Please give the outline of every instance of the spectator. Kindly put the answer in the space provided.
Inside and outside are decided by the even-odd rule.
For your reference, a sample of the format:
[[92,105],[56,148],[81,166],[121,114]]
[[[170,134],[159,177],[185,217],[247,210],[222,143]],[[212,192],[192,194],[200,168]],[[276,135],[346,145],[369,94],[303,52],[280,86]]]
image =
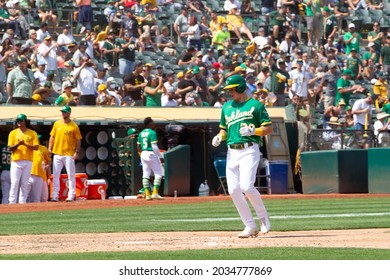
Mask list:
[[382,46],[380,54],[380,64],[383,65],[383,70],[388,73],[390,72],[390,35],[387,35],[386,38],[385,44]]
[[40,25],[40,27],[37,31],[37,39],[39,42],[43,42],[45,39],[45,38],[50,36],[50,33],[48,31],[48,24],[46,22],[42,22]]
[[131,37],[138,38],[142,33],[141,27],[139,25],[137,19],[134,15],[134,11],[130,9],[127,9],[126,12],[126,16],[124,20],[122,22],[120,32],[120,38],[125,33],[125,29],[126,30],[130,33]]
[[188,41],[186,36],[182,35],[182,33],[186,32],[189,26],[188,23],[188,10],[186,6],[183,6],[181,10],[181,13],[176,19],[173,27],[178,37],[178,45],[181,46],[186,46]]
[[165,90],[163,82],[163,78],[155,75],[152,75],[148,81],[146,86],[145,87],[144,92],[146,100],[146,107],[161,107],[161,101],[163,93]]
[[[30,28],[29,24],[26,19],[23,13],[22,8],[22,4],[24,3],[19,3],[19,0],[11,0],[13,1],[8,1],[6,4],[7,9],[8,7],[8,12],[12,18],[18,22],[20,27],[20,35],[22,39],[25,39],[27,33]],[[23,7],[26,8],[30,8],[28,7]]]
[[291,78],[290,98],[292,98],[292,96],[297,95],[302,99],[307,99],[308,97],[308,84],[311,79],[310,75],[307,71],[303,71],[303,60],[297,60],[296,65],[296,69],[293,70],[289,72],[290,80]]
[[223,83],[224,81],[223,76],[219,71],[218,69],[215,69],[211,70],[211,76],[208,81],[208,88],[209,92],[212,97],[211,105],[212,103],[218,99],[219,100],[220,95],[222,91]]
[[117,11],[115,5],[116,1],[114,0],[108,0],[107,2],[107,6],[103,11],[103,13],[106,17],[107,22],[111,22],[115,19]]
[[292,53],[296,45],[292,40],[292,38],[290,34],[286,34],[285,37],[285,38],[281,43],[279,47],[279,51],[283,51],[285,53]]
[[111,106],[112,102],[112,99],[108,92],[107,93],[107,88],[105,84],[102,84],[98,86],[97,93],[98,93],[96,99],[96,105],[103,106]]
[[273,0],[261,0],[261,14],[264,15],[268,14],[274,11],[275,9],[275,1]]
[[322,42],[325,43],[327,40],[327,38],[332,38],[332,41],[335,36],[337,31],[337,29],[338,27],[336,18],[334,14],[332,14],[332,12],[328,6],[325,6],[322,11],[323,11],[323,21],[324,31],[322,34],[323,38]]
[[75,64],[76,67],[80,67],[81,63],[81,61],[82,57],[86,56],[90,58],[86,51],[88,46],[87,42],[86,41],[82,41],[79,46],[78,48],[73,55],[72,60]]
[[174,72],[171,72],[167,74],[167,80],[164,84],[164,88],[166,89],[161,98],[161,106],[164,107],[177,107],[179,102],[180,102],[180,95],[176,93],[177,87],[177,83],[174,82]]
[[58,97],[55,101],[55,105],[58,106],[62,106],[69,105],[70,102],[74,100],[74,95],[73,97],[72,90],[73,86],[71,82],[72,81],[67,80],[63,82],[62,87],[62,94],[58,96]]
[[222,108],[224,104],[228,101],[226,94],[223,92],[221,92],[218,96],[218,98],[214,105],[214,107],[218,108]]
[[11,186],[9,194],[9,204],[13,204],[18,203],[23,204],[27,202],[29,192],[28,187],[28,182],[31,172],[33,157],[33,152],[38,149],[39,142],[37,133],[34,130],[30,129],[29,121],[24,113],[16,116],[16,128],[9,133],[8,140],[8,148],[11,152],[11,164],[10,168]]
[[159,10],[157,3],[157,1],[155,0],[142,0],[141,4],[145,7],[149,6],[149,9],[153,12],[158,12]]
[[20,57],[15,60],[18,64],[18,67],[15,68],[8,73],[7,82],[8,103],[17,104],[32,104],[32,93],[34,86],[34,76],[32,71],[27,68],[28,64],[27,59],[23,57]]
[[253,36],[251,32],[247,26],[246,26],[240,13],[237,7],[237,6],[232,5],[232,9],[231,9],[226,17],[227,22],[229,23],[229,30],[233,30],[238,38],[239,38],[239,42],[237,43],[242,44],[244,41],[243,37],[242,39],[242,34],[245,34],[251,42],[253,40]]
[[224,11],[229,12],[233,9],[234,6],[236,8],[239,9],[241,8],[241,5],[239,1],[237,0],[225,0],[224,5]]
[[32,28],[29,32],[29,38],[25,43],[25,45],[30,47],[31,48],[37,48],[40,43],[42,42],[37,39],[37,31],[33,29]]
[[40,61],[38,61],[38,69],[39,70],[35,71],[34,76],[35,80],[38,80],[38,84],[36,85],[43,86],[46,81],[47,77],[46,64],[46,62],[42,60]]
[[82,137],[78,125],[70,119],[71,107],[65,106],[61,109],[62,115],[62,119],[55,122],[50,133],[49,147],[48,148],[49,155],[54,154],[53,159],[53,188],[51,196],[51,201],[56,202],[58,201],[58,196],[60,189],[60,177],[63,167],[65,167],[68,177],[68,195],[65,201],[68,202],[73,202],[75,198],[76,194],[75,162],[76,159],[80,151]]
[[192,46],[190,46],[182,53],[177,57],[177,65],[182,66],[184,65],[185,66],[189,65],[193,63],[193,56],[196,51],[194,47]]
[[325,110],[329,107],[334,106],[335,104],[336,91],[337,91],[336,85],[338,80],[340,79],[341,75],[340,71],[338,70],[337,63],[336,61],[331,61],[328,66],[329,70],[326,72],[322,78],[318,89],[321,91],[325,86],[324,102],[324,106]]
[[353,74],[351,70],[347,69],[342,72],[342,76],[337,82],[337,86],[335,104],[338,104],[340,98],[343,98],[347,106],[349,105],[351,93],[354,93],[361,89],[361,86],[357,85],[355,85],[351,86],[351,82],[350,81],[352,74]]
[[134,68],[135,58],[135,53],[138,48],[135,38],[131,37],[131,35],[129,32],[125,32],[123,39],[117,38],[116,41],[117,45],[120,46],[121,51],[119,54],[119,74],[124,75],[132,72]]
[[143,69],[143,64],[140,62],[136,62],[134,66],[134,69],[132,73],[125,75],[123,80],[124,84],[125,92],[125,96],[130,96],[134,103],[133,107],[134,106],[143,106],[143,99],[142,92],[147,83],[144,78],[141,74]]
[[374,124],[374,133],[377,138],[378,144],[380,144],[382,143],[382,139],[390,137],[388,132],[389,128],[389,118],[390,114],[388,114],[384,112],[381,112],[376,115],[376,119],[377,119]]
[[54,72],[58,78],[59,76],[57,60],[57,50],[58,44],[52,41],[52,37],[50,36],[46,36],[48,37],[45,37],[43,42],[39,45],[38,49],[38,53],[39,55],[38,60],[43,59],[46,61],[46,70],[49,71],[54,71]]
[[66,48],[67,50],[67,48],[70,43],[75,41],[74,37],[69,32],[70,28],[72,28],[68,25],[66,25],[63,27],[63,31],[62,34],[59,35],[57,39],[57,44]]
[[206,65],[207,69],[213,68],[212,67],[212,65],[216,62],[217,62],[214,56],[214,50],[213,48],[209,48],[206,53],[202,58],[202,62]]
[[329,126],[325,129],[331,130],[323,132],[322,138],[326,141],[332,142],[331,143],[331,148],[335,150],[341,149],[341,145],[342,143],[341,138],[341,134],[336,130],[340,129],[342,125],[339,121],[337,117],[331,117],[329,123],[328,121]]
[[95,106],[96,104],[95,92],[94,83],[94,79],[97,78],[97,72],[93,69],[94,64],[92,60],[88,56],[84,56],[81,61],[81,66],[74,71],[74,78],[77,82],[78,89],[81,93],[80,98],[80,105],[84,105]]
[[67,61],[72,60],[75,53],[78,49],[78,46],[76,42],[70,42],[68,45],[68,53],[66,55],[65,60]]
[[373,90],[374,95],[376,96],[375,101],[376,108],[379,112],[380,107],[381,108],[387,103],[389,91],[388,90],[388,84],[386,80],[388,78],[388,74],[384,71],[380,71],[378,75],[378,80],[374,83]]
[[121,52],[121,50],[117,45],[115,41],[115,31],[112,29],[110,29],[107,37],[103,44],[102,49],[104,56],[104,67],[108,69],[109,73],[110,76],[114,74],[118,71],[118,66],[119,52]]
[[372,59],[369,59],[365,61],[365,63],[363,71],[363,79],[368,82],[369,81],[371,81],[376,78],[377,69]]
[[363,63],[365,63],[370,59],[372,60],[374,64],[378,63],[379,61],[379,52],[378,54],[375,50],[375,43],[371,42],[367,44],[368,50],[363,55],[363,59],[362,57]]
[[280,58],[277,62],[277,67],[274,63],[272,56],[274,49],[271,49],[271,53],[270,58],[268,62],[271,67],[272,71],[271,82],[271,91],[276,95],[277,99],[275,106],[283,106],[283,108],[286,104],[285,97],[291,84],[290,77],[289,73],[284,69],[286,69],[286,65],[284,60],[280,60]]
[[344,99],[340,99],[337,105],[337,106],[332,105],[327,107],[324,112],[323,117],[323,128],[326,129],[328,128],[328,123],[332,117],[336,117],[341,120],[342,119],[343,119],[345,123],[346,116],[345,103]]
[[363,39],[360,33],[355,31],[355,24],[351,23],[348,25],[349,31],[344,34],[344,40],[346,44],[346,54],[349,55],[351,51],[352,48],[356,49],[356,53],[360,53],[360,41],[361,43]]
[[53,12],[53,8],[50,0],[41,0],[39,1],[35,1],[38,14],[41,22],[51,22],[54,29],[57,27],[57,17]]
[[184,73],[184,78],[179,81],[178,84],[178,88],[176,93],[180,94],[181,96],[181,105],[186,105],[185,100],[186,102],[185,98],[186,94],[190,92],[195,91],[197,87],[193,80],[192,70],[191,68],[187,68]]
[[78,22],[82,25],[80,32],[80,34],[84,33],[87,29],[91,30],[91,24],[93,20],[93,11],[91,5],[91,0],[75,0],[77,5],[79,6],[78,18]]
[[24,29],[21,29],[20,24],[20,23],[13,18],[10,14],[5,6],[3,1],[0,1],[0,27],[6,29],[12,29],[14,33],[18,36],[20,35],[21,38],[24,39],[26,38],[26,34]]
[[362,73],[363,65],[362,61],[358,58],[358,54],[356,49],[355,48],[351,48],[350,53],[350,57],[347,59],[346,64],[347,69],[351,70],[352,73],[351,78],[353,80],[358,80],[362,79]]
[[146,51],[157,52],[158,50],[151,38],[151,37],[150,33],[143,33],[140,38],[140,50],[141,52]]
[[271,29],[270,31],[272,32],[274,40],[278,41],[281,37],[281,31],[283,31],[286,20],[286,10],[284,6],[280,6],[277,10],[273,11],[266,15],[270,18],[269,21],[269,25]]
[[253,38],[253,43],[254,41],[256,45],[259,49],[263,49],[266,44],[267,46],[268,42],[267,36],[265,36],[265,29],[262,27],[260,27],[258,31],[258,35]]
[[183,32],[179,35],[182,37],[186,36],[188,41],[187,42],[187,47],[193,46],[197,51],[201,50],[201,37],[200,28],[197,22],[196,16],[192,15],[189,18],[189,26],[186,32]]
[[192,67],[192,73],[193,75],[192,80],[195,84],[196,86],[195,90],[197,94],[199,94],[203,101],[206,101],[211,102],[208,90],[207,82],[202,73],[199,67],[199,66],[196,65]]
[[160,31],[159,26],[158,27],[156,16],[155,18],[153,10],[150,9],[151,6],[148,4],[145,6],[145,10],[146,16],[143,17],[139,16],[138,16],[137,20],[138,20],[141,26],[141,28],[144,32],[145,33],[152,34],[153,31],[156,36],[160,35]]
[[186,3],[187,7],[193,11],[197,13],[211,13],[212,11],[209,7],[204,4],[201,0],[187,0]]
[[[304,1],[306,5],[306,22],[307,26],[308,46],[309,46],[313,45],[313,41],[314,39],[314,43],[317,47],[321,42],[320,41],[322,26],[322,20],[323,20],[321,12],[322,1],[304,0]],[[291,2],[295,2],[293,1],[288,1]]]
[[157,41],[157,47],[162,51],[172,56],[176,56],[176,52],[175,45],[176,45],[169,37],[169,29],[167,26],[163,26],[161,30],[162,35],[157,36],[156,43]]
[[366,97],[355,101],[352,107],[352,111],[354,120],[354,125],[355,129],[360,130],[367,130],[370,125],[371,115],[371,109],[372,99],[370,94],[369,93]]
[[219,15],[214,11],[212,11],[210,15],[210,22],[209,24],[211,33],[213,37],[218,31],[222,30],[222,24],[226,22],[226,20],[223,16]]
[[212,42],[212,44],[217,46],[218,56],[219,57],[221,57],[224,53],[225,49],[226,49],[232,46],[232,43],[230,39],[230,34],[228,30],[228,26],[226,21],[225,23],[222,24],[222,30],[218,31],[213,37]]

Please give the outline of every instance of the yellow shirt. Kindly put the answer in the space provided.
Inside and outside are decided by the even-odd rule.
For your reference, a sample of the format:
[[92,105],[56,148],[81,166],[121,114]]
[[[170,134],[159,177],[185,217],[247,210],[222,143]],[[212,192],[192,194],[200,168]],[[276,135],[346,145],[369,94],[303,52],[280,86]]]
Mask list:
[[210,21],[210,24],[209,24],[212,35],[215,35],[216,32],[222,30],[222,24],[226,22],[226,19],[222,16],[217,16],[216,21]]
[[[24,133],[18,128],[11,131],[8,138],[8,146],[13,146],[17,144],[20,140],[24,140],[26,144],[33,145],[39,145],[37,133],[31,129],[27,129]],[[24,145],[20,145],[12,152],[11,157],[11,161],[26,160],[32,161],[33,159],[33,150],[28,148]]]
[[41,145],[40,144],[38,150],[35,150],[33,154],[33,161],[32,166],[31,175],[35,175],[43,178],[44,181],[47,180],[46,171],[42,168],[42,163],[47,164],[51,161],[51,158],[49,157],[48,150],[45,146]]
[[54,124],[50,134],[54,139],[52,150],[53,155],[54,154],[66,156],[73,156],[75,153],[77,140],[81,140],[82,138],[78,125],[72,121],[68,123],[64,123],[63,120],[57,120]]
[[148,4],[153,8],[157,7],[157,1],[155,0],[142,0],[141,3],[144,7],[147,3]]
[[384,81],[382,84],[379,80],[374,84],[373,89],[373,93],[378,96],[379,96],[383,99],[386,100],[388,95],[387,84],[388,83]]
[[230,30],[234,29],[232,28],[234,27],[238,27],[238,28],[243,26],[243,21],[241,16],[239,16],[232,14],[230,14],[226,16],[226,21],[229,23],[228,28]]

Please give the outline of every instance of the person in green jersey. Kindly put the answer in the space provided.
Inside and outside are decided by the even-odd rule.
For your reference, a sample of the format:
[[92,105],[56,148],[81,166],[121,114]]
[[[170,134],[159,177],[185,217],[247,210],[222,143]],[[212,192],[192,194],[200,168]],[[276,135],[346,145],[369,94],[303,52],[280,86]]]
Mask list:
[[146,107],[161,107],[161,100],[162,94],[165,89],[163,82],[163,77],[161,76],[152,75],[148,81],[146,86],[144,90],[144,94],[146,98]]
[[2,198],[1,203],[4,204],[8,204],[9,194],[11,186],[10,172],[11,158],[11,152],[5,143],[0,143],[0,149],[1,167],[0,165],[1,171],[1,184]]
[[[164,162],[163,155],[161,154],[157,144],[157,135],[154,129],[155,125],[153,120],[150,116],[144,119],[144,129],[139,133],[137,141],[137,148],[141,158],[142,167],[143,171],[142,180],[143,187],[145,191],[145,196],[146,200],[150,200],[155,199],[159,200],[164,199],[158,193],[161,182],[163,175],[163,170],[162,163]],[[153,172],[154,176],[153,189],[152,195],[150,192],[149,187],[149,179]]]
[[346,105],[349,105],[351,94],[352,93],[365,90],[359,85],[355,85],[351,86],[351,84],[350,80],[353,73],[350,69],[347,69],[342,72],[342,77],[338,79],[336,86],[337,86],[335,104],[338,105],[338,103],[341,98],[345,101]]
[[360,43],[364,40],[359,32],[356,32],[355,24],[354,23],[350,23],[348,26],[349,28],[349,32],[346,32],[344,36],[344,40],[346,45],[346,55],[349,55],[351,51],[352,48],[355,48],[358,54],[360,51]]
[[380,54],[380,64],[384,65],[383,66],[383,70],[388,73],[390,73],[390,35],[387,35],[386,37],[385,44],[382,46]]
[[362,61],[359,58],[356,49],[352,48],[351,50],[350,57],[347,59],[346,64],[347,69],[351,70],[352,72],[351,79],[354,80],[358,80],[362,79],[362,75],[363,65]]
[[226,174],[228,189],[229,193],[245,227],[245,229],[237,236],[240,238],[245,238],[257,236],[258,232],[258,228],[252,216],[250,207],[246,199],[247,198],[250,202],[256,213],[260,221],[260,231],[265,234],[269,231],[271,226],[267,211],[264,205],[260,194],[254,186],[258,166],[262,155],[258,147],[262,144],[261,137],[272,133],[272,124],[269,116],[263,104],[256,100],[246,95],[246,83],[245,78],[240,75],[231,75],[226,81],[224,89],[229,91],[232,100],[224,104],[222,108],[219,133],[212,140],[212,144],[215,148],[220,145],[222,141],[226,141],[228,148]]

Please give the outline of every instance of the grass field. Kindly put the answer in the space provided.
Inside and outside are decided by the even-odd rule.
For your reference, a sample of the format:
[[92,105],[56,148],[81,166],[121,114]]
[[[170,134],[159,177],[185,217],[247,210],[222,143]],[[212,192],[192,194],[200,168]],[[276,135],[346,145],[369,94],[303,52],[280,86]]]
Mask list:
[[[12,213],[0,215],[0,236],[34,234],[86,233],[182,231],[186,232],[197,231],[232,231],[232,236],[244,228],[231,200],[213,202],[204,202],[189,204],[170,204],[137,206],[103,209],[54,211],[46,212]],[[291,231],[376,228],[390,228],[390,197],[362,198],[293,199],[272,199],[264,201],[270,215],[272,223],[272,231]],[[294,259],[298,260],[327,259],[379,259],[386,260],[390,259],[390,250],[381,249],[331,248],[266,248],[257,249],[196,250],[188,251],[180,251],[138,252],[115,252],[93,253],[62,254],[16,255],[0,255],[0,259],[154,259]]]

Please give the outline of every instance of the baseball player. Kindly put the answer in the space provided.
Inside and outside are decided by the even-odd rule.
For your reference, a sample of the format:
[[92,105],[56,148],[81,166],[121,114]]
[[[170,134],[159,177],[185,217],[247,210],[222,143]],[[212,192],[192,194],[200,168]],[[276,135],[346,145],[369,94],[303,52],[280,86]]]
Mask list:
[[68,196],[65,202],[70,202],[74,201],[76,193],[75,163],[75,161],[80,150],[81,141],[82,137],[78,125],[70,119],[71,107],[65,106],[60,110],[62,113],[62,119],[55,122],[51,131],[48,150],[50,154],[54,153],[53,162],[53,190],[51,195],[51,201],[57,202],[60,188],[60,175],[63,167],[65,166],[68,176],[69,187]]
[[[157,135],[154,129],[155,125],[153,120],[149,117],[144,119],[144,129],[139,133],[137,143],[137,148],[141,158],[143,172],[142,181],[143,187],[145,191],[145,196],[146,200],[157,199],[163,199],[158,192],[161,182],[163,175],[163,171],[162,164],[164,161],[163,157],[157,145]],[[150,192],[149,185],[149,180],[153,172],[154,174],[153,191],[152,195]]]
[[17,128],[11,131],[8,137],[8,147],[11,152],[11,163],[10,170],[11,186],[9,194],[9,203],[14,204],[18,202],[18,192],[19,194],[19,203],[23,204],[27,202],[28,194],[28,181],[30,176],[33,157],[33,151],[38,149],[38,137],[36,132],[31,129],[27,128],[27,116],[24,114],[19,114],[16,119]]
[[[47,182],[46,170],[46,166],[48,166],[52,159],[49,156],[48,150],[44,145],[39,145],[37,150],[34,151],[33,156],[33,161],[32,166],[31,175],[29,179],[29,195],[28,202],[41,202],[46,193],[47,198],[47,184],[44,184],[45,180]],[[39,141],[42,135],[38,135],[38,139]],[[46,186],[46,191],[45,189]]]
[[1,145],[0,147],[1,159],[1,171],[2,169],[1,175],[1,179],[2,199],[2,204],[8,204],[9,194],[11,186],[10,172],[11,158],[11,152],[7,146],[5,145]]
[[270,134],[272,130],[271,122],[268,114],[264,106],[258,101],[248,97],[246,93],[246,81],[241,75],[234,75],[227,78],[224,89],[229,91],[232,100],[224,104],[221,115],[220,128],[220,132],[212,139],[212,145],[215,147],[219,146],[221,142],[226,140],[228,148],[227,157],[226,175],[229,193],[246,228],[237,237],[242,238],[255,237],[258,233],[258,228],[252,216],[250,208],[246,198],[248,198],[260,221],[260,229],[262,233],[267,233],[271,226],[266,209],[259,193],[254,186],[258,166],[262,155],[259,149],[259,144],[261,144],[261,137]]

